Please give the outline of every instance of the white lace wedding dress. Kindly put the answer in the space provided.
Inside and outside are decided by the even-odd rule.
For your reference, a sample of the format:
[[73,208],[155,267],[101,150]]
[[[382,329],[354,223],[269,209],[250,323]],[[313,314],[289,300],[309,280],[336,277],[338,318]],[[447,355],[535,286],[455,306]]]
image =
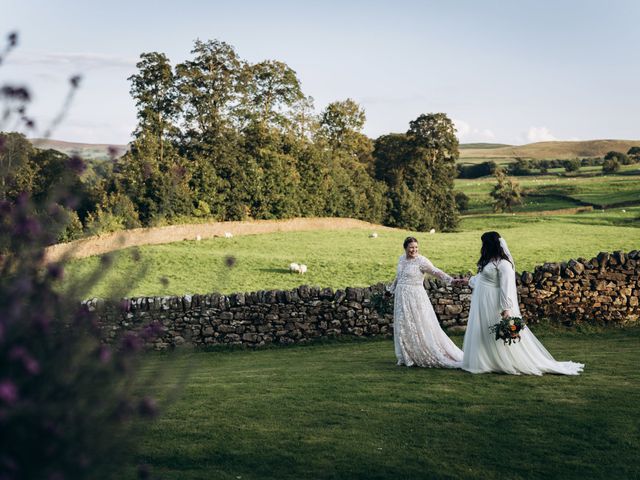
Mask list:
[[402,255],[398,262],[396,278],[387,290],[395,294],[394,307],[394,339],[395,351],[398,365],[432,367],[460,368],[463,355],[462,351],[454,344],[441,328],[427,293],[423,285],[425,273],[432,275],[448,284],[453,280],[450,276],[438,269],[426,258],[420,255],[412,259]]
[[[540,375],[547,373],[570,375],[578,375],[584,368],[584,364],[568,361],[562,362],[556,361],[534,335],[527,326],[520,333],[521,341],[506,346],[501,340],[495,341],[495,334],[488,329],[498,322],[502,311],[509,310],[512,316],[521,317],[517,293],[514,268],[511,262],[501,259],[500,261],[486,265],[481,272],[470,279],[469,283],[473,291],[467,328],[463,344],[464,357],[462,368],[472,373],[501,372],[511,374],[523,374]],[[512,259],[505,241],[500,239],[506,254]]]

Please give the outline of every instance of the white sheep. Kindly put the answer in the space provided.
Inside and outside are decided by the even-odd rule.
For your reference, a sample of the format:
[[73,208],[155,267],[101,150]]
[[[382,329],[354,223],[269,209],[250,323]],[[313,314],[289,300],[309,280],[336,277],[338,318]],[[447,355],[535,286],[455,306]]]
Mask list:
[[435,234],[436,231],[433,227],[431,230],[430,228],[429,234]]
[[198,242],[202,240],[202,239],[201,235],[197,235],[195,239],[197,240],[195,241],[199,241]]
[[369,238],[377,238],[378,236],[379,235],[375,232],[371,232],[373,233],[369,234]]
[[300,265],[296,263],[292,263],[289,265],[289,269],[290,273],[300,273]]
[[307,271],[307,266],[304,264],[300,264],[299,267],[299,273],[302,275],[306,273]]
[[230,232],[225,232],[224,235],[225,238],[232,238],[233,236],[234,235]]

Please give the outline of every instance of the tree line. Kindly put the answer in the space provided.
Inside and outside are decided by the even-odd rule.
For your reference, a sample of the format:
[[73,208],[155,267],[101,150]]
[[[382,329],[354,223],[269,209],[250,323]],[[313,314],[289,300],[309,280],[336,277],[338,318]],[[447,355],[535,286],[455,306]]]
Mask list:
[[[232,46],[220,40],[196,41],[189,59],[173,66],[165,54],[157,52],[141,54],[136,73],[129,78],[138,120],[129,151],[122,157],[98,168],[88,182],[78,173],[81,204],[65,212],[73,219],[68,237],[78,236],[78,230],[92,233],[186,221],[198,217],[217,221],[322,216],[350,217],[415,230],[451,230],[457,226],[458,214],[453,189],[458,146],[454,125],[444,113],[424,114],[409,123],[406,133],[392,133],[372,140],[362,133],[366,118],[362,106],[350,99],[332,102],[316,115],[312,98],[304,94],[298,75],[284,62],[269,60],[253,63],[243,60]],[[63,159],[58,152],[36,152],[14,134],[2,134],[5,140],[22,148],[22,161],[10,167],[10,175],[3,175],[2,197],[15,199],[23,190],[46,196],[46,179]],[[5,149],[0,162],[13,155]]]
[[[518,158],[502,167],[509,175],[520,176],[547,174],[549,170],[561,168],[568,172],[578,172],[582,167],[593,166],[601,166],[604,174],[618,171],[621,165],[628,165],[640,163],[640,147],[634,146],[629,149],[627,153],[614,151],[610,151],[603,157],[593,157],[566,159],[536,159]],[[472,179],[495,174],[499,167],[495,161],[487,161],[470,165],[458,163],[456,166],[458,178]]]

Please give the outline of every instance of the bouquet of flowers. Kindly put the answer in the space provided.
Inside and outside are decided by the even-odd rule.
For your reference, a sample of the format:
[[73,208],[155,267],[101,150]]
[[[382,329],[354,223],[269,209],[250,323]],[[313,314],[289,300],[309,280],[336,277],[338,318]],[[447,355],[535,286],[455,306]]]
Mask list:
[[490,327],[489,326],[491,332],[495,333],[495,340],[503,340],[504,344],[508,344],[510,345],[515,342],[520,341],[520,332],[525,326],[524,320],[520,317],[506,317],[508,318],[503,318],[497,323]]

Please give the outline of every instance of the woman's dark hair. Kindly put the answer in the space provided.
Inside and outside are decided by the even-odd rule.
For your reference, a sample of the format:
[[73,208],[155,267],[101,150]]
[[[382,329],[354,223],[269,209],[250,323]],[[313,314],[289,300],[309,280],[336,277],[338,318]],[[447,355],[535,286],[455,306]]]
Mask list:
[[500,243],[500,235],[494,231],[486,232],[481,236],[482,243],[481,254],[478,264],[478,272],[482,272],[483,268],[489,263],[496,260],[503,259],[511,262],[509,258],[505,253]]
[[412,237],[410,236],[406,238],[403,243],[403,248],[406,249],[409,244],[412,243],[418,243],[418,240],[414,237]]

